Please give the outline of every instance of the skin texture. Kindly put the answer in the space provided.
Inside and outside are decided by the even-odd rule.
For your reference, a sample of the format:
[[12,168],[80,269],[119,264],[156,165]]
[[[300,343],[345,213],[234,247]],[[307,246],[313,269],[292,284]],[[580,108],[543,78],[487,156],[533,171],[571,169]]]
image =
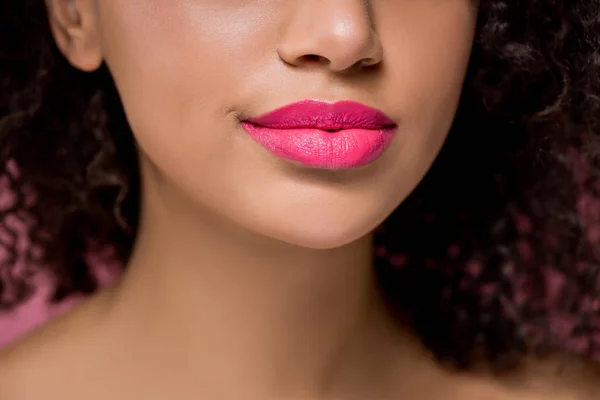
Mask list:
[[[58,47],[73,66],[91,72],[105,62],[112,73],[139,148],[143,198],[137,241],[125,275],[117,285],[89,300],[80,309],[4,352],[0,397],[13,399],[128,399],[201,398],[246,399],[293,398],[320,399],[411,398],[502,399],[515,395],[481,381],[471,381],[442,371],[403,329],[393,324],[375,287],[371,256],[372,232],[408,195],[426,173],[446,138],[455,114],[471,50],[477,14],[476,4],[470,0],[299,0],[48,0],[50,19]],[[398,136],[382,158],[365,168],[343,171],[310,170],[278,159],[255,144],[239,126],[240,118],[256,116],[295,101],[309,98],[358,101],[381,110],[399,124]],[[534,389],[518,387],[530,400],[563,393],[545,382]]]

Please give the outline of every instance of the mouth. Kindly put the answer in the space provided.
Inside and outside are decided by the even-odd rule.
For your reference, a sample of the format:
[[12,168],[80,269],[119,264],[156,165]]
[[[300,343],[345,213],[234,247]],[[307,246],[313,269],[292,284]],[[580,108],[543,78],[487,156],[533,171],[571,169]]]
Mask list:
[[294,103],[258,117],[242,121],[241,126],[257,143],[275,155],[285,160],[292,161],[311,168],[330,169],[346,169],[360,167],[371,163],[380,158],[392,141],[397,129],[397,124],[382,112],[356,102],[346,101],[331,103],[318,100],[306,100],[301,102]]

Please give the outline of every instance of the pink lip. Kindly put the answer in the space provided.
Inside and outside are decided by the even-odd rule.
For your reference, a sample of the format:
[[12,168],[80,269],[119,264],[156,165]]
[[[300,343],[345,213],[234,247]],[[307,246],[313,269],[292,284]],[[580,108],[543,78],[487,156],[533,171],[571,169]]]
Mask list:
[[380,157],[393,139],[397,125],[382,112],[355,102],[347,101],[332,103],[316,100],[304,100],[284,107],[256,118],[248,119],[242,122],[242,127],[254,140],[276,155],[284,159],[297,162],[309,167],[327,169],[342,169],[359,167],[371,163]]

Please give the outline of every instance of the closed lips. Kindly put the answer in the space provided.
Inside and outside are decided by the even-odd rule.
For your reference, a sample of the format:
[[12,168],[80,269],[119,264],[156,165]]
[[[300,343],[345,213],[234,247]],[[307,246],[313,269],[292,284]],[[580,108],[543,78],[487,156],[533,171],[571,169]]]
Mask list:
[[395,122],[378,110],[350,101],[331,103],[315,100],[308,100],[286,106],[264,115],[243,121],[242,126],[253,139],[276,156],[286,160],[293,161],[312,168],[343,169],[358,167],[371,163],[381,156],[392,140],[397,128]]

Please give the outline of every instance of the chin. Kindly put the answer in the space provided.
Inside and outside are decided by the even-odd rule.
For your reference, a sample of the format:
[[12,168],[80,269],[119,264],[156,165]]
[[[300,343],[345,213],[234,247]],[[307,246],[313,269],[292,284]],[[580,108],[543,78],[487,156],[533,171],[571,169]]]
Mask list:
[[378,224],[377,222],[369,223],[355,221],[355,223],[347,220],[334,223],[307,224],[306,220],[295,223],[289,222],[284,225],[274,225],[272,230],[266,229],[263,234],[273,239],[290,244],[295,246],[318,250],[330,250],[343,247],[363,238],[371,233]]
[[317,250],[332,250],[337,248],[341,248],[352,243],[365,236],[365,234],[361,235],[337,235],[333,234],[307,235],[301,235],[297,234],[295,235],[289,235],[278,239],[283,242],[299,247]]
[[[245,230],[267,238],[299,247],[324,250],[329,250],[346,246],[367,236],[381,224],[393,210],[391,202],[381,201],[382,196],[375,196],[375,200],[364,197],[360,199],[345,199],[339,196],[325,198],[321,196],[307,196],[305,192],[305,197],[295,196],[291,199],[282,197],[261,206],[229,207],[221,208],[222,213],[232,222]],[[245,204],[256,204],[249,200]]]

